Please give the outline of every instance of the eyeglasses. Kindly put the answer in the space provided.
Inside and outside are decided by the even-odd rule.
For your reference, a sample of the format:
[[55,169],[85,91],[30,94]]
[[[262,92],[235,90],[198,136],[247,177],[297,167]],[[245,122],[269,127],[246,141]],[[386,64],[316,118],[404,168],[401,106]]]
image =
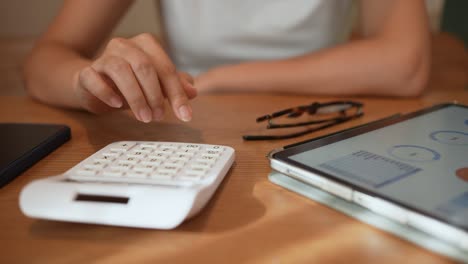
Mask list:
[[[331,102],[320,103],[316,102],[309,105],[305,105],[286,109],[270,114],[259,117],[256,120],[257,123],[268,121],[267,129],[288,128],[307,126],[315,125],[313,127],[309,127],[308,129],[293,133],[278,135],[244,135],[243,140],[267,140],[286,139],[300,136],[352,120],[362,116],[364,114],[362,110],[363,104],[355,101],[333,101]],[[298,118],[307,118],[298,122]],[[295,119],[295,122],[291,122],[291,119]]]

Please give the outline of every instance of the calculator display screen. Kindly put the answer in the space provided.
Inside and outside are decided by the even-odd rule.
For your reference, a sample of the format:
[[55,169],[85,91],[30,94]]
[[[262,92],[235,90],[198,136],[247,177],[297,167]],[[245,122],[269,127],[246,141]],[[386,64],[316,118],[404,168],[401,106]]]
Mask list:
[[439,108],[390,125],[330,143],[318,144],[313,147],[298,146],[299,151],[294,151],[288,155],[287,160],[352,187],[376,196],[382,197],[466,229],[468,228],[468,108],[455,105],[447,105]]

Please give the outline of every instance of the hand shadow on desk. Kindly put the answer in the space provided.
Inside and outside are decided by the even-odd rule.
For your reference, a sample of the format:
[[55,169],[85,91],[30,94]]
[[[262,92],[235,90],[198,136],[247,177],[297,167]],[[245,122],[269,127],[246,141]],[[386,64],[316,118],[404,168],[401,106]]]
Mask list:
[[[201,131],[193,128],[189,125],[173,119],[168,121],[144,123],[137,120],[127,111],[119,111],[98,115],[94,115],[89,113],[76,111],[67,111],[73,119],[80,123],[85,130],[84,132],[92,146],[96,146],[96,151],[104,146],[113,142],[126,140],[131,141],[161,141],[190,142],[197,143],[202,142]],[[72,138],[84,136],[81,131],[72,131]]]

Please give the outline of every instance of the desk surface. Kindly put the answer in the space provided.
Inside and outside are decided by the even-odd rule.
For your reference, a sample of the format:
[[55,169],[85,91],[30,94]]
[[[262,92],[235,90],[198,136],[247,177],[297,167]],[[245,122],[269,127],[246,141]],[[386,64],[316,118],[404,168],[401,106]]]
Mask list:
[[[244,133],[258,129],[255,118],[275,110],[316,101],[325,101],[337,98],[302,96],[232,94],[226,95],[203,95],[193,101],[194,120],[186,125],[169,116],[163,123],[144,124],[136,121],[126,112],[118,112],[100,116],[94,116],[86,113],[55,108],[37,103],[19,94],[14,96],[0,95],[0,122],[31,122],[64,123],[72,128],[72,140],[61,147],[32,167],[0,191],[1,230],[0,241],[0,263],[86,263],[93,262],[116,263],[124,262],[179,263],[290,263],[294,262],[321,263],[335,262],[342,263],[446,263],[451,261],[389,234],[369,226],[329,208],[272,184],[267,179],[269,167],[265,154],[273,149],[290,143],[368,122],[399,112],[408,112],[437,103],[456,100],[468,105],[466,58],[460,72],[459,68],[452,69],[433,78],[432,85],[424,97],[413,99],[371,98],[353,98],[365,104],[365,117],[312,135],[289,140],[254,142],[244,142],[240,136]],[[236,162],[205,209],[197,216],[171,231],[148,230],[57,222],[30,219],[22,215],[18,207],[18,196],[21,189],[30,181],[62,173],[105,145],[117,140],[146,140],[192,142],[230,145],[236,149]],[[5,81],[10,69],[0,67],[0,77]],[[13,80],[14,85],[21,85]]]

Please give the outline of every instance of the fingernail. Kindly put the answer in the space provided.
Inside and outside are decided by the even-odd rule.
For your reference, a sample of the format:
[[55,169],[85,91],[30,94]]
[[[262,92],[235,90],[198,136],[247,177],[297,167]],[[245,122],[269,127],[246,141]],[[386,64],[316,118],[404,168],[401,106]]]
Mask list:
[[112,97],[110,100],[111,106],[115,108],[121,108],[123,104],[122,100],[120,98],[116,97]]
[[192,111],[190,107],[191,106],[185,105],[181,105],[178,110],[180,118],[183,120],[181,121],[187,122],[191,120],[192,116]]
[[151,111],[147,108],[144,108],[139,111],[139,115],[141,120],[142,121],[146,123],[149,123],[151,121],[152,117]]
[[198,93],[198,90],[193,86],[195,85],[193,85],[189,83],[188,82],[188,87],[189,87],[193,90],[194,94],[195,97]]
[[190,88],[194,90],[196,90],[196,89],[193,84],[192,84],[188,82],[186,82],[186,85]]
[[164,114],[164,113],[163,109],[158,107],[159,108],[154,109],[153,112],[153,117],[155,121],[159,121],[163,120]]

